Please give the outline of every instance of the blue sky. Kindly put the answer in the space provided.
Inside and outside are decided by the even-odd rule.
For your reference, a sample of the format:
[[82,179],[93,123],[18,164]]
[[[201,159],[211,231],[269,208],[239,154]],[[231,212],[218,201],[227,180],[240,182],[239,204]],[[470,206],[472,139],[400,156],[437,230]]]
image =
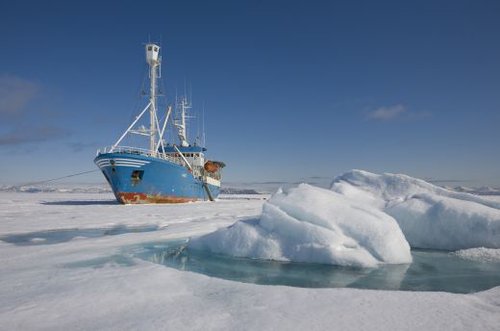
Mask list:
[[[226,181],[298,181],[314,176],[332,177],[353,168],[382,172],[396,172],[424,178],[448,180],[457,185],[500,185],[500,1],[450,1],[245,1],[114,1],[99,2],[37,1],[1,2],[0,7],[0,122],[1,182],[29,182],[94,169],[92,161],[96,148],[113,144],[143,104],[138,96],[146,68],[143,45],[150,38],[162,42],[164,90],[170,100],[188,84],[192,90],[194,108],[200,110],[205,104],[207,140],[210,156],[227,162]],[[84,181],[100,182],[99,172],[80,178]]]

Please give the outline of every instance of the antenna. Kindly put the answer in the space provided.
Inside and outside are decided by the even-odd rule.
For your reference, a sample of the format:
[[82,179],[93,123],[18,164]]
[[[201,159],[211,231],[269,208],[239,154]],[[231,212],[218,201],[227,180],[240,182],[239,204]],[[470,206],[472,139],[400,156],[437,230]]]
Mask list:
[[197,145],[201,145],[202,140],[201,142],[200,125],[200,116],[196,116],[196,137],[195,142]]
[[187,90],[186,85],[187,87],[186,77],[184,77],[184,97],[187,98]]
[[178,90],[176,85],[175,92],[175,97],[174,101],[175,105],[175,110],[177,110],[178,96]]
[[202,109],[202,135],[203,143],[202,147],[206,148],[206,143],[205,126],[205,102],[203,102]]
[[190,82],[189,86],[190,85],[189,97],[189,101],[192,107],[192,99],[193,101],[192,96],[192,85]]

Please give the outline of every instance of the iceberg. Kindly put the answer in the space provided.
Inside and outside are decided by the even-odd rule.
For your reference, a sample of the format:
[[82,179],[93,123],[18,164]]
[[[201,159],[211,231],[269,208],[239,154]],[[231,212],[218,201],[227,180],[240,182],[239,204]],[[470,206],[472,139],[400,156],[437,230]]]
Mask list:
[[360,267],[374,267],[382,263],[402,264],[412,262],[410,247],[395,219],[372,205],[359,202],[345,195],[325,189],[305,184],[284,191],[280,189],[264,204],[261,217],[257,219],[239,221],[232,225],[203,236],[191,239],[189,243],[190,248],[239,257],[283,261],[318,263]]
[[375,207],[393,217],[399,225],[411,247],[418,248],[457,250],[477,247],[500,248],[500,202],[488,200],[472,194],[452,191],[409,176],[398,174],[376,174],[360,170],[352,170],[334,179],[331,186],[331,190],[367,205]]
[[305,184],[286,190],[280,189],[264,204],[260,218],[240,221],[230,226],[191,240],[189,246],[193,249],[205,250],[214,253],[248,258],[284,261],[318,263],[362,267],[375,267],[381,263],[402,264],[411,262],[410,248],[442,249],[452,251],[480,247],[500,249],[500,202],[467,193],[452,191],[406,175],[396,174],[376,174],[360,170],[352,170],[334,179],[329,190]]

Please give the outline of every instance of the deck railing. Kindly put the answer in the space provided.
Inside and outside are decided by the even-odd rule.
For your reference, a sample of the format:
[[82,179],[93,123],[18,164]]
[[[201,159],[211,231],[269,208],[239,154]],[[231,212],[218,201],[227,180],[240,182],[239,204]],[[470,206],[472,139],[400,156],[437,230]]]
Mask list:
[[180,157],[173,157],[160,152],[151,152],[151,150],[147,149],[140,148],[127,146],[118,146],[114,147],[112,146],[108,146],[97,150],[97,155],[108,153],[116,153],[131,154],[148,156],[170,161],[180,165],[184,165],[184,163]]
[[[96,154],[98,155],[108,153],[118,153],[129,154],[142,155],[150,157],[153,157],[172,162],[178,164],[182,166],[186,166],[184,160],[180,156],[176,157],[172,156],[159,152],[153,153],[148,149],[126,146],[108,146],[101,149],[98,149]],[[221,180],[221,175],[219,171],[213,173],[209,173],[204,171],[203,166],[194,166],[192,170],[194,176],[198,177],[203,175],[217,180]]]

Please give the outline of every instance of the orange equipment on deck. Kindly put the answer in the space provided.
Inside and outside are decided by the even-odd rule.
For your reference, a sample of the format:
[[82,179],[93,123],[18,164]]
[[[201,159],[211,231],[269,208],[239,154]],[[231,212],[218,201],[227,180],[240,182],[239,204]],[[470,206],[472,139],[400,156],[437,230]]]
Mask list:
[[210,173],[214,173],[218,171],[219,169],[224,167],[226,165],[222,162],[218,161],[211,161],[209,160],[205,162],[204,167],[205,171],[209,172]]

